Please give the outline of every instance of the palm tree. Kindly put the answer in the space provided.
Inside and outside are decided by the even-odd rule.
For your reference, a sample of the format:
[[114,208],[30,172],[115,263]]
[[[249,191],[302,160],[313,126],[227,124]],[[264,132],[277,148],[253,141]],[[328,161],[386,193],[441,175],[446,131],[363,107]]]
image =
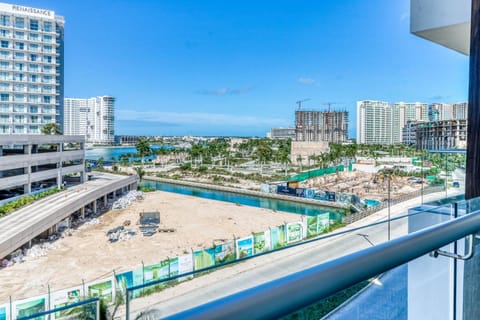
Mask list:
[[144,169],[142,168],[144,167],[135,167],[135,170],[137,174],[139,177],[140,181],[141,181],[143,177],[146,173]]
[[302,171],[302,167],[303,157],[299,154],[296,159],[298,166],[299,164],[300,170],[301,171]]
[[103,169],[104,162],[104,158],[102,157],[100,157],[97,161],[97,166],[99,169]]
[[137,151],[139,155],[140,153],[142,166],[144,165],[144,157],[151,154],[152,151],[151,148],[150,144],[147,139],[143,138],[142,138],[138,140],[138,141],[135,145],[135,149],[136,147]]
[[57,123],[48,123],[44,125],[41,130],[41,133],[47,135],[61,135],[63,134],[61,130],[60,129],[60,125]]

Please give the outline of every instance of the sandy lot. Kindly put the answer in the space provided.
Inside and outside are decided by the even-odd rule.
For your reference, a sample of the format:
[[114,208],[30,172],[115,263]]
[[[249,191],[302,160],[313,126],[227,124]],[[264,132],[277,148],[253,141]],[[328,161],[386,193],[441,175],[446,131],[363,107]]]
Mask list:
[[[103,278],[114,270],[118,272],[140,268],[142,261],[147,265],[196,250],[211,247],[213,241],[220,241],[248,235],[252,232],[259,231],[288,222],[300,221],[302,216],[217,201],[157,191],[146,195],[145,200],[140,201],[123,210],[111,210],[99,217],[100,224],[82,225],[73,231],[73,235],[53,242],[53,248],[44,257],[27,257],[25,262],[0,270],[0,303],[7,302],[10,295],[15,300],[46,293],[48,283],[52,292],[80,284],[83,279],[87,282]],[[151,237],[142,237],[137,224],[139,212],[159,211],[161,215],[160,228],[173,228],[176,232],[168,233],[157,233]],[[109,243],[106,233],[109,229],[122,225],[126,220],[131,220],[131,225],[125,228],[136,230],[137,234],[128,240],[114,243]]]

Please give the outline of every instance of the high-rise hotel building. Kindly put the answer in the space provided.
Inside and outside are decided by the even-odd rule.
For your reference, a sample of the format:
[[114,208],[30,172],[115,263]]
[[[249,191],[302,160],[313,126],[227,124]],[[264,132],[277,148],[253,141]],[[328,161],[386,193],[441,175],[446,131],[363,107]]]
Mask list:
[[86,99],[80,98],[65,98],[64,103],[65,108],[64,119],[64,133],[67,135],[81,135],[85,136],[86,142],[93,144],[114,144],[114,108],[115,98],[110,96],[100,96]]
[[63,131],[64,64],[64,18],[56,15],[53,11],[10,4],[0,3],[0,134],[39,134],[43,126],[48,123],[59,123]]
[[366,100],[357,102],[357,142],[367,144],[376,144],[387,145],[401,143],[403,139],[402,130],[407,124],[408,121],[417,120],[428,120],[429,112],[428,104],[419,102],[411,103],[400,102],[396,103],[392,103],[381,101],[374,101]]

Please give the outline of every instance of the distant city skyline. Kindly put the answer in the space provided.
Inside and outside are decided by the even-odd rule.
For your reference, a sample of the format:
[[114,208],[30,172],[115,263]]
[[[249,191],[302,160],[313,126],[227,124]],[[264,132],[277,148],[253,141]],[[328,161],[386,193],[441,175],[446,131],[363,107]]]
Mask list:
[[425,103],[466,101],[468,90],[468,57],[413,36],[409,31],[409,0],[390,1],[374,0],[370,1],[354,0],[344,2],[282,1],[203,2],[193,1],[99,1],[87,0],[79,2],[44,0],[17,0],[10,3],[52,10],[65,17],[65,97],[86,97],[106,94],[116,97],[115,133],[129,135],[188,135],[263,136],[273,127],[293,127],[297,99],[311,98],[302,105],[305,109],[326,109],[329,102],[333,109],[349,111],[349,137],[356,137],[356,101],[370,99],[385,101],[421,102]]

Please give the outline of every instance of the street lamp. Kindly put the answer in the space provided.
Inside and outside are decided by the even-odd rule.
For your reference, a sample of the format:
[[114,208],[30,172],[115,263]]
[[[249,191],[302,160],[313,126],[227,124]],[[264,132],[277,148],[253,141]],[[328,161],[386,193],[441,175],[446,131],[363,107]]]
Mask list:
[[421,186],[421,204],[423,205],[424,182],[425,178],[424,169],[424,151],[425,150],[421,149],[421,165],[422,163],[421,171],[422,175]]
[[391,236],[391,227],[390,223],[391,217],[390,193],[391,187],[390,182],[391,180],[391,176],[393,172],[393,169],[389,168],[390,169],[384,169],[384,171],[387,176],[387,188],[388,194],[387,199],[388,203],[388,221],[387,226],[388,224],[388,239],[390,242]]

